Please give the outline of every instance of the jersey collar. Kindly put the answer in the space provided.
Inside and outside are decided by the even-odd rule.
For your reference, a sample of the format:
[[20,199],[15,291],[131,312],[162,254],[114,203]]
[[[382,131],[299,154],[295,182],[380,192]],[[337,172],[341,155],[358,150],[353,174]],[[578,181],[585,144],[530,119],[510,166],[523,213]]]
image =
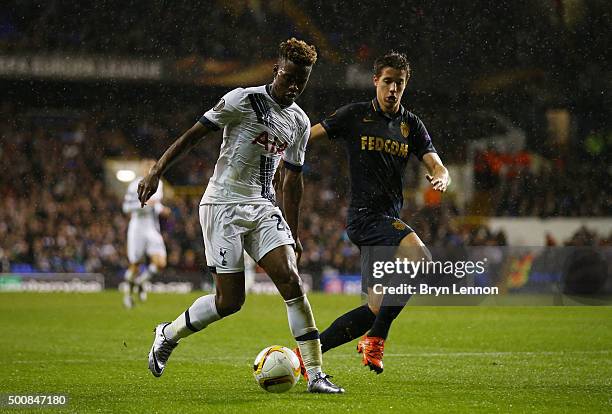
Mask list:
[[371,101],[372,108],[375,112],[391,120],[395,120],[399,117],[404,115],[405,110],[402,104],[400,102],[400,107],[399,109],[395,114],[391,115],[384,112],[380,106],[378,101],[376,97]]
[[271,91],[272,85],[270,84],[266,84],[265,87],[266,92],[268,95],[272,100],[274,102],[282,109],[285,109],[293,105],[293,103],[290,105],[284,105],[276,101],[273,96]]

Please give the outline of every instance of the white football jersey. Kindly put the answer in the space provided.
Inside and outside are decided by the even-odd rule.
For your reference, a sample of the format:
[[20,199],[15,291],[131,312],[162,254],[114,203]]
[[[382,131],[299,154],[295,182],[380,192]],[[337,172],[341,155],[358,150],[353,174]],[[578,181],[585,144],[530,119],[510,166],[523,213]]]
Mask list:
[[164,207],[161,202],[163,198],[163,182],[160,180],[157,190],[149,200],[145,206],[141,208],[141,204],[138,198],[138,184],[143,177],[138,177],[130,183],[124,198],[123,207],[123,212],[131,215],[129,226],[131,227],[136,226],[143,231],[150,229],[160,230],[159,219],[159,214]]
[[212,129],[223,129],[223,140],[219,156],[213,173],[200,204],[266,204],[275,202],[275,194],[272,185],[272,180],[281,158],[287,163],[296,168],[301,168],[304,162],[305,151],[309,135],[310,121],[304,111],[295,103],[287,107],[282,107],[271,98],[268,86],[237,88],[227,93],[217,104],[203,115],[200,122]]

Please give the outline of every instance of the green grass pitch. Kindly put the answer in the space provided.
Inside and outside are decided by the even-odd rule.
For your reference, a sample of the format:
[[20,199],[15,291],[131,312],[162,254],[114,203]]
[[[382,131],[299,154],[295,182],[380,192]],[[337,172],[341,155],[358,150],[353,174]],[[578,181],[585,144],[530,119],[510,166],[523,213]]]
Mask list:
[[[302,413],[311,412],[334,413],[433,412],[612,412],[612,307],[407,307],[395,323],[385,351],[385,372],[378,376],[361,366],[354,342],[324,354],[325,370],[348,391],[345,395],[309,395],[303,381],[286,394],[269,394],[259,388],[252,377],[252,363],[258,352],[267,345],[278,344],[293,347],[283,303],[279,296],[248,296],[242,311],[183,341],[173,354],[162,378],[154,378],[147,369],[147,354],[152,341],[152,329],[157,322],[172,319],[199,295],[152,295],[147,303],[130,311],[123,310],[119,293],[110,291],[99,294],[70,294],[0,293],[0,394],[67,394],[70,402],[63,408],[43,408],[41,412],[189,413],[198,412]],[[312,294],[310,298],[319,328],[324,329],[336,317],[359,303],[359,297]],[[23,410],[0,406],[0,412],[16,413]]]

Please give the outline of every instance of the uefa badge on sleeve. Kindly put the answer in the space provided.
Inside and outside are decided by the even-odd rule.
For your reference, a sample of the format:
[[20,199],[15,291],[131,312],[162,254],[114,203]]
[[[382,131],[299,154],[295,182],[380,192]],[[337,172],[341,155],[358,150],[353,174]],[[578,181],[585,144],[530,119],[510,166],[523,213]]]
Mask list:
[[217,104],[213,107],[213,110],[217,112],[221,111],[224,107],[225,103],[225,101],[222,97]]

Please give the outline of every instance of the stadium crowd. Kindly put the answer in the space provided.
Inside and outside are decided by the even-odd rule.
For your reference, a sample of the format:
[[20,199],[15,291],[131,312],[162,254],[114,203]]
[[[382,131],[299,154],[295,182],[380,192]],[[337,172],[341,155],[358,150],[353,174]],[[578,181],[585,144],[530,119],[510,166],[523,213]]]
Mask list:
[[[504,245],[507,237],[484,226],[465,223],[459,218],[466,214],[509,216],[611,216],[612,206],[609,170],[612,140],[604,103],[606,59],[601,58],[612,49],[605,16],[606,2],[577,2],[573,13],[560,2],[525,4],[518,8],[511,2],[476,1],[449,9],[446,1],[378,2],[355,7],[348,2],[215,0],[202,11],[189,6],[157,2],[24,2],[11,0],[0,5],[0,52],[8,56],[33,54],[85,54],[175,59],[191,56],[249,63],[273,57],[279,39],[298,34],[311,42],[315,36],[321,45],[321,72],[333,63],[360,66],[368,76],[372,60],[386,44],[408,52],[415,73],[410,87],[410,107],[423,118],[445,162],[465,163],[468,143],[487,136],[504,134],[475,116],[480,110],[504,113],[526,134],[526,144],[518,153],[508,154],[486,149],[474,159],[476,204],[459,209],[448,196],[419,207],[415,195],[414,165],[406,175],[407,200],[403,215],[427,245]],[[193,109],[181,103],[179,111],[169,102],[185,90],[164,96],[165,107],[153,108],[147,86],[129,84],[123,98],[128,109],[94,98],[73,112],[60,98],[60,112],[39,108],[54,104],[43,93],[31,94],[39,109],[17,102],[27,97],[11,95],[1,104],[0,133],[0,262],[1,270],[84,271],[120,274],[126,266],[125,249],[127,218],[121,211],[121,197],[105,186],[104,159],[157,157],[212,99],[192,98]],[[334,145],[308,150],[302,218],[303,269],[315,273],[328,266],[345,273],[356,273],[358,252],[343,230],[348,201],[344,156]],[[167,201],[173,213],[162,225],[168,250],[169,267],[196,271],[204,266],[200,228],[197,217],[198,195],[185,195]],[[216,136],[172,168],[167,177],[172,185],[198,187],[201,194],[213,169],[220,137]],[[554,105],[571,109],[575,121],[569,143],[560,147],[551,146],[542,114]],[[369,96],[372,91],[348,90],[339,82],[337,86],[343,93],[318,89],[315,94],[326,96],[324,103],[309,96],[311,85],[300,102],[315,121],[353,96]],[[597,244],[610,240],[582,233],[569,242],[588,241]],[[393,8],[398,27],[387,27],[385,10]],[[89,85],[92,96],[112,88]],[[11,81],[10,87],[22,82],[30,94],[29,80]],[[209,24],[201,24],[203,11]],[[60,80],[55,88],[67,89]],[[370,30],[374,24],[386,30]],[[191,96],[203,92],[194,87]]]
[[[271,56],[276,48],[280,28],[291,28],[280,2],[215,1],[211,4],[201,5],[204,10],[194,11],[193,5],[168,4],[163,2],[126,2],[111,1],[93,4],[83,3],[70,3],[53,0],[41,3],[9,1],[2,6],[0,44],[5,51],[84,54],[111,54],[121,56],[136,56],[152,58],[180,58],[192,55],[198,55],[216,59],[251,59]],[[216,24],[202,24],[203,12],[207,21]],[[241,42],[227,42],[238,37]],[[251,35],[256,30],[257,36]]]
[[[487,150],[477,155],[474,168],[477,187],[486,194],[492,202],[490,214],[497,216],[579,217],[586,216],[612,216],[612,199],[608,196],[612,191],[612,186],[607,178],[609,161],[607,156],[590,157],[585,155],[577,156],[570,151],[559,153],[563,156],[552,161],[524,151],[513,154],[500,153],[494,150]],[[609,154],[609,147],[604,151]]]
[[[154,144],[165,146],[176,133],[161,121],[155,124],[150,120],[135,128],[129,125],[122,127],[109,121],[114,115],[102,113],[71,117],[51,114],[23,114],[5,104],[2,110],[11,115],[0,120],[0,165],[4,166],[0,181],[0,262],[3,271],[80,272],[100,272],[119,276],[127,265],[125,250],[128,218],[121,211],[121,196],[110,191],[104,180],[104,159],[116,157],[140,157],[140,148],[158,151]],[[304,248],[302,269],[317,275],[329,266],[342,273],[356,273],[359,269],[358,251],[345,234],[344,223],[348,205],[347,182],[342,156],[334,146],[315,146],[308,152],[305,173],[305,195],[303,201],[301,238]],[[504,233],[493,233],[484,225],[462,224],[457,218],[460,212],[449,198],[443,198],[439,203],[418,208],[413,197],[409,196],[404,211],[405,220],[413,226],[425,243],[434,246],[457,245],[506,245]],[[161,223],[168,250],[169,268],[196,272],[204,267],[203,249],[197,213],[199,195],[173,197],[165,202],[172,208],[172,215]],[[201,146],[176,167],[170,178],[173,185],[195,185],[203,189],[214,165],[215,152],[210,149],[218,146],[218,141]],[[538,199],[544,199],[552,205],[561,207],[568,194],[543,181]],[[499,187],[502,193],[522,188],[531,178],[521,173]],[[593,202],[590,210],[579,210],[581,214],[602,213],[602,205]],[[598,188],[589,188],[595,197],[606,197]],[[550,215],[560,215],[571,211],[559,208]],[[597,244],[603,242],[592,234],[589,242]],[[583,195],[588,187],[588,181],[581,188]],[[516,214],[530,213],[519,209]]]

